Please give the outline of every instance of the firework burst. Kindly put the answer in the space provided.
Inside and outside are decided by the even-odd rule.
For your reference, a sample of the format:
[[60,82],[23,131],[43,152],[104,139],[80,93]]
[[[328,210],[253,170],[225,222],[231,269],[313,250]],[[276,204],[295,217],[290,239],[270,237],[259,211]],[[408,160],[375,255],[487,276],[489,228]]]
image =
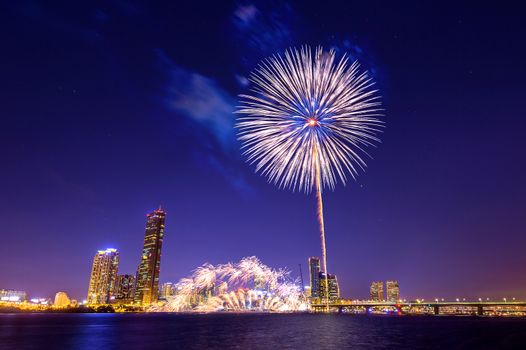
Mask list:
[[205,264],[197,268],[191,276],[180,280],[176,285],[177,295],[168,299],[167,304],[160,306],[153,306],[149,311],[187,312],[192,311],[205,312],[228,311],[257,311],[286,312],[306,310],[307,305],[300,288],[297,283],[289,278],[289,272],[285,270],[275,270],[263,264],[255,257],[245,257],[240,262],[215,265]]
[[[284,55],[276,55],[262,61],[250,77],[253,95],[241,95],[241,102],[237,113],[241,114],[236,125],[239,130],[239,139],[249,164],[255,164],[256,171],[267,177],[269,181],[282,188],[298,189],[307,192],[316,191],[323,259],[323,269],[327,277],[327,270],[322,192],[324,188],[334,189],[338,181],[345,184],[349,174],[353,179],[366,165],[362,155],[367,155],[365,148],[381,141],[375,136],[383,124],[378,118],[383,115],[377,90],[373,89],[374,83],[366,72],[360,72],[358,62],[350,63],[347,55],[336,61],[334,50],[326,52],[321,47],[313,51],[308,47],[287,50]],[[328,289],[327,279],[324,286]]]

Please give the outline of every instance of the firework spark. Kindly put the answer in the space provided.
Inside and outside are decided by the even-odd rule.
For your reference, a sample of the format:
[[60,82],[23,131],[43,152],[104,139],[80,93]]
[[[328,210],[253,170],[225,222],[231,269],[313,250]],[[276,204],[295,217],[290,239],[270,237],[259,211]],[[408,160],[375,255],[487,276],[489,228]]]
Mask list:
[[153,306],[150,311],[189,312],[193,311],[204,312],[229,311],[257,311],[286,312],[307,310],[307,304],[300,287],[294,282],[290,280],[288,270],[275,270],[263,264],[255,257],[248,257],[235,264],[231,263],[217,265],[205,264],[195,270],[191,277],[181,279],[176,285],[177,295],[168,299],[167,303],[161,306]]
[[[350,64],[346,55],[337,61],[333,50],[327,52],[320,48],[313,51],[308,47],[288,50],[283,56],[275,55],[263,61],[250,76],[253,95],[241,95],[241,102],[237,113],[242,114],[236,125],[239,130],[239,139],[250,164],[255,164],[256,171],[267,177],[269,181],[282,188],[298,189],[307,192],[316,190],[323,260],[323,270],[327,277],[327,268],[322,193],[324,188],[334,189],[337,182],[346,183],[348,174],[354,179],[360,169],[364,170],[366,165],[362,157],[366,154],[365,148],[381,141],[375,136],[384,123],[377,118],[382,116],[379,97],[373,88],[374,83],[365,72],[360,73],[358,62]],[[325,278],[326,291],[329,284]]]

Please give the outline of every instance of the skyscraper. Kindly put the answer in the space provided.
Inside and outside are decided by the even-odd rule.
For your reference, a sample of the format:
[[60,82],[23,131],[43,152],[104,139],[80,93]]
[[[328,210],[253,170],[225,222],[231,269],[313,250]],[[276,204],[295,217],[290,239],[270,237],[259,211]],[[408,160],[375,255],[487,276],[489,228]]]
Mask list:
[[134,298],[135,288],[135,276],[127,274],[119,275],[118,274],[117,279],[115,293],[115,298],[117,302],[122,303],[128,303],[132,302]]
[[163,239],[166,213],[160,208],[147,215],[147,220],[143,248],[140,262],[137,270],[136,281],[135,301],[147,305],[158,300],[159,288],[159,279],[161,256],[161,252]]
[[[340,298],[340,293],[338,281],[336,275],[328,274],[328,284],[329,290],[328,299],[332,301],[332,300],[336,300]],[[325,277],[324,273],[320,272],[319,275],[319,280],[321,280],[321,283],[319,285],[319,296],[321,300],[325,300],[326,292],[326,285],[324,281]]]
[[308,259],[309,267],[310,285],[311,297],[313,298],[317,298],[321,295],[319,295],[320,289],[320,259],[317,257],[311,257]]
[[170,282],[167,282],[163,284],[161,288],[161,298],[166,300],[168,298],[175,295],[176,288],[174,283]]
[[119,254],[116,249],[109,248],[107,249],[98,251],[93,260],[92,268],[87,299],[88,304],[104,304],[109,303],[113,296],[115,287],[119,261]]
[[383,301],[384,299],[383,281],[376,281],[371,283],[370,290],[370,299],[374,301]]
[[399,286],[397,281],[386,281],[386,288],[387,300],[392,302],[396,302],[400,299],[400,295]]

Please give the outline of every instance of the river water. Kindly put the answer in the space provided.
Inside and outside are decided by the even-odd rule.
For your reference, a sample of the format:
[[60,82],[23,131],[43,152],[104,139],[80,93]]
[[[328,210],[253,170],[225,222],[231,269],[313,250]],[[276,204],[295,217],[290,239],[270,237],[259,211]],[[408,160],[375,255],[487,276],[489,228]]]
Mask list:
[[526,318],[463,317],[447,316],[401,316],[318,314],[143,314],[0,314],[0,350],[18,349],[177,349],[348,349],[395,349],[400,348],[417,349],[526,349]]

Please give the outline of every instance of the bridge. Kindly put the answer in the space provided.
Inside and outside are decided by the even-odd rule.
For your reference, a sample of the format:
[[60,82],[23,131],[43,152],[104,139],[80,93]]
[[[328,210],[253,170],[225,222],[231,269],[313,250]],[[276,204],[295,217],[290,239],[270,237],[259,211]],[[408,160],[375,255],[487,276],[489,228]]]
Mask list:
[[[400,314],[409,313],[410,315],[412,309],[423,308],[432,309],[435,315],[440,315],[440,309],[448,307],[451,308],[471,308],[476,311],[476,314],[482,316],[485,308],[495,308],[497,307],[504,308],[522,307],[526,308],[526,301],[429,301],[402,301],[398,302],[378,301],[365,301],[345,300],[338,300],[330,301],[329,306],[329,311],[336,311],[341,313],[347,310],[365,309],[364,313],[369,313],[372,308],[391,308],[395,310]],[[311,308],[317,312],[322,312],[326,311],[327,305],[323,303],[311,303]],[[526,312],[526,309],[522,311]]]

